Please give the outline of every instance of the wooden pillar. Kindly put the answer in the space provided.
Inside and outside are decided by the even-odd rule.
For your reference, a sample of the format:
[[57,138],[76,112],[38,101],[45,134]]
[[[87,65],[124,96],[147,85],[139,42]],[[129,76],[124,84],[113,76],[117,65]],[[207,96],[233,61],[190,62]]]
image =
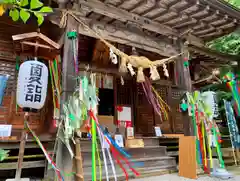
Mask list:
[[[62,107],[63,103],[67,101],[69,96],[74,92],[76,80],[75,77],[74,61],[73,52],[73,48],[71,40],[68,39],[67,34],[70,31],[77,30],[77,27],[78,23],[69,15],[68,14],[67,20],[67,24],[65,30],[64,44],[62,66],[62,88],[63,86],[61,101],[61,105]],[[58,143],[56,160],[57,166],[61,170],[66,173],[70,173],[72,172],[73,164],[73,160],[70,155],[68,150],[59,137],[65,138],[64,137],[63,133],[61,130],[58,139]],[[71,181],[74,179],[70,176],[64,176],[64,180],[67,181]],[[61,106],[61,116],[62,114],[62,108]]]
[[[192,92],[192,84],[190,74],[189,66],[184,66],[184,62],[189,61],[187,60],[188,56],[188,53],[187,46],[184,45],[183,41],[179,41],[174,44],[179,47],[179,51],[183,53],[184,53],[176,62],[175,66],[176,73],[175,71],[177,85],[185,91]],[[188,115],[188,113],[183,113],[183,117],[184,133],[185,136],[193,136],[193,126],[190,118]]]

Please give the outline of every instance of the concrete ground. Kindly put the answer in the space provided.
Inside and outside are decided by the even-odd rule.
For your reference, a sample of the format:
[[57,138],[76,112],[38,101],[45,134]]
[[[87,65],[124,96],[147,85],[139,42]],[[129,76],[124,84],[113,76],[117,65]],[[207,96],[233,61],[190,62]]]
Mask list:
[[[176,174],[171,174],[169,175],[165,175],[153,177],[144,178],[131,180],[132,181],[194,181],[193,179],[189,179],[181,177],[180,177]],[[197,181],[223,181],[220,179],[216,178],[212,178],[208,176],[202,176],[198,178]],[[237,176],[236,176],[232,179],[226,180],[229,181],[240,181],[240,175],[239,175]]]
[[[177,173],[173,174],[171,174],[159,176],[144,178],[130,180],[133,181],[193,181],[193,179],[186,179],[188,178],[179,177]],[[240,167],[234,167],[236,166],[227,168],[228,171],[234,175],[234,178],[226,180],[229,181],[240,181]],[[207,176],[201,176],[196,180],[199,181],[222,181],[221,179]]]

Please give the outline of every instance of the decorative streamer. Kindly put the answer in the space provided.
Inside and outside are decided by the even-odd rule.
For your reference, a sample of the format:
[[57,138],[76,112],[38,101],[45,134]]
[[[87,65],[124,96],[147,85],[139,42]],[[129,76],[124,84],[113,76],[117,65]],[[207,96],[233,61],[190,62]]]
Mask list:
[[117,177],[114,163],[109,149],[108,147],[107,150],[108,155],[111,165],[114,177],[114,180],[117,181]]
[[166,108],[169,110],[170,110],[169,106],[165,103],[157,92],[151,84],[147,77],[146,76],[146,81],[141,83],[146,97],[147,97],[149,103],[153,106],[154,110],[160,117],[163,122],[162,114],[164,115],[164,119],[167,120],[168,120],[168,114]]
[[128,174],[125,168],[124,168],[122,164],[117,157],[117,155],[114,149],[112,148],[114,147],[110,147],[112,151],[113,155],[113,156],[117,162],[120,167],[123,171],[125,175],[126,179],[126,181],[128,181]]
[[[99,180],[102,181],[102,167],[101,167],[101,159],[100,159],[100,154],[99,153],[98,145],[96,141],[96,151],[97,151],[97,158],[98,158],[98,167],[99,167]],[[97,140],[96,140],[97,141]]]
[[39,146],[43,152],[49,164],[50,164],[57,174],[59,178],[59,180],[65,181],[64,180],[63,174],[64,175],[68,177],[68,176],[72,176],[76,173],[73,172],[69,173],[64,173],[60,171],[61,170],[56,167],[56,163],[54,163],[51,157],[47,152],[45,147],[44,147],[39,139],[35,133],[30,127],[27,121],[25,120],[24,119],[25,124],[26,122],[27,128],[30,132]]
[[[102,152],[103,156],[104,164],[106,175],[106,181],[109,181],[109,177],[108,172],[107,162],[105,150],[107,148],[104,148],[105,139],[103,134],[101,134],[101,132],[99,128],[100,127],[97,127],[97,131],[99,136],[101,147]],[[105,147],[107,147],[106,145]]]
[[69,39],[70,39],[72,43],[73,52],[73,56],[74,60],[72,61],[74,61],[75,71],[77,75],[78,73],[78,64],[77,49],[78,51],[77,46],[77,32],[78,31],[74,30],[67,33],[68,40]]
[[196,137],[196,148],[197,162],[199,166],[201,163],[201,159],[200,148],[199,137],[198,133],[196,120],[195,113],[195,105],[193,105],[191,106],[192,110],[192,118],[194,130],[194,134]]
[[204,158],[204,167],[206,173],[208,170],[207,155],[206,148],[205,135],[205,131],[204,124],[205,123],[201,122],[201,128],[203,139],[203,144]]
[[207,119],[204,119],[204,123],[206,131],[207,143],[208,151],[208,155],[210,163],[210,173],[212,171],[213,167],[212,150],[211,147],[210,138],[211,132],[207,130],[209,130],[208,127],[206,120]]
[[[110,162],[112,169],[115,181],[117,181],[116,171],[115,170],[115,166],[112,159],[110,152],[108,147],[106,145],[106,149],[105,147],[104,149],[103,146],[104,143],[109,144],[108,142],[105,142],[105,139],[108,139],[106,138],[105,137],[99,126],[97,126],[97,130],[100,137],[100,142],[102,146],[103,158],[104,158],[104,163],[106,174],[106,180],[108,181],[109,179],[107,164],[106,156],[105,153],[105,149],[108,150],[107,151]],[[99,123],[97,117],[94,117],[97,119],[95,120],[98,125]],[[89,113],[89,115],[94,115],[91,113]]]
[[[220,163],[220,167],[223,168],[225,168],[224,159],[223,161],[222,152],[218,141],[216,141],[216,147],[219,159]],[[214,138],[217,140],[218,140],[217,131],[216,129],[216,125],[214,124],[213,128],[212,126]]]
[[[116,152],[118,151],[114,150],[116,149],[125,156],[128,157],[128,154],[114,142],[109,134],[105,130],[104,133],[107,139],[106,140],[108,144],[109,144],[115,158],[116,160],[117,158],[117,162],[125,174],[127,180],[128,178],[128,174],[125,173],[127,173],[125,169],[122,165],[120,161],[118,161],[117,156],[118,156],[123,160],[124,160],[131,170],[136,176],[139,176],[140,175],[136,170],[132,168],[130,162],[122,156]],[[97,119],[92,112],[93,111],[90,111],[90,115],[92,119],[96,121],[97,127],[102,127],[99,124]]]
[[[207,161],[207,157],[210,161],[210,171],[214,170],[213,166],[212,155],[211,145],[212,143],[210,138],[211,134],[212,131],[213,133],[213,140],[216,140],[216,146],[219,160],[221,168],[225,168],[225,167],[219,142],[220,135],[219,131],[215,122],[210,120],[212,116],[212,114],[210,113],[212,109],[209,109],[208,103],[203,101],[207,98],[203,96],[206,94],[199,94],[201,93],[196,91],[191,95],[187,91],[186,95],[188,103],[192,109],[191,113],[194,129],[194,133],[196,137],[196,144],[197,160],[198,164],[203,166],[205,172],[209,174],[209,171]],[[207,151],[208,148],[208,153]]]

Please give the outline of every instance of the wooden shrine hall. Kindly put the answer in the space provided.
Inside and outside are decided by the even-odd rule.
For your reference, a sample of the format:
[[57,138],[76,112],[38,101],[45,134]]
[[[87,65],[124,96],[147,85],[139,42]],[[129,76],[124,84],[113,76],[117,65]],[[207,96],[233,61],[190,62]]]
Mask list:
[[[110,132],[115,133],[117,125],[117,106],[124,106],[130,108],[132,125],[134,129],[135,137],[143,140],[144,147],[126,148],[129,153],[133,155],[134,159],[144,162],[144,167],[140,169],[142,174],[156,173],[160,174],[177,170],[177,160],[169,154],[166,147],[161,144],[161,139],[155,137],[154,127],[159,126],[163,134],[171,138],[177,135],[192,135],[190,120],[179,111],[180,99],[184,92],[192,90],[197,80],[202,79],[201,75],[192,75],[192,67],[196,68],[194,61],[204,62],[203,67],[208,63],[223,61],[224,55],[213,53],[204,46],[205,42],[232,32],[239,26],[240,14],[238,10],[221,0],[208,1],[204,0],[81,0],[75,1],[55,0],[50,2],[55,12],[48,17],[41,28],[41,32],[64,47],[61,49],[62,77],[62,102],[66,101],[75,90],[74,70],[72,61],[73,57],[71,43],[66,36],[69,31],[76,30],[78,34],[77,45],[78,60],[80,73],[86,70],[97,73],[102,81],[98,83],[100,101],[98,109],[100,123],[108,127]],[[109,42],[127,55],[135,55],[147,57],[151,61],[167,58],[182,53],[192,56],[190,66],[184,66],[185,56],[180,56],[166,64],[169,72],[169,78],[165,77],[161,67],[158,69],[161,79],[151,82],[159,94],[171,109],[168,120],[162,121],[148,102],[140,84],[136,82],[136,77],[132,77],[129,73],[124,75],[119,72],[119,65],[113,64],[109,58],[109,49],[99,37]],[[7,149],[17,149],[19,145],[19,129],[23,127],[23,114],[15,109],[16,73],[16,58],[12,41],[12,35],[29,32],[36,31],[37,26],[25,25],[15,22],[10,22],[6,17],[1,17],[0,25],[12,25],[0,30],[0,43],[5,46],[0,46],[0,73],[9,73],[13,76],[9,81],[3,107],[0,108],[0,122],[4,124],[13,124],[13,130],[18,140],[0,140],[0,146]],[[47,104],[41,112],[34,115],[31,124],[44,143],[48,145],[49,150],[53,151],[53,145],[56,130],[49,130],[52,116],[49,110],[53,109],[51,97],[49,93]],[[29,141],[27,149],[35,149],[33,155],[39,155],[37,159],[30,158],[30,165],[26,156],[24,169],[32,168],[37,164],[43,171],[42,177],[47,177],[52,174],[45,169],[47,165],[41,152],[33,142]],[[81,140],[84,176],[85,180],[90,180],[91,174],[91,150],[89,140]],[[64,146],[60,145],[57,149],[57,166],[66,172],[72,169],[73,162]],[[9,178],[13,175],[12,170],[16,168],[16,161],[0,166],[0,179],[2,170],[5,174],[10,169]],[[216,66],[209,66],[207,71],[211,72]],[[117,170],[118,176],[122,177],[121,170]],[[149,77],[149,70],[145,70],[145,75]],[[125,134],[124,129],[120,129],[121,134]],[[76,180],[81,180],[81,177],[76,175]],[[71,180],[71,177],[67,177],[63,180]],[[23,55],[20,59],[25,60]],[[230,56],[229,61],[233,61]],[[25,175],[29,175],[26,170]],[[170,141],[166,138],[165,142]]]

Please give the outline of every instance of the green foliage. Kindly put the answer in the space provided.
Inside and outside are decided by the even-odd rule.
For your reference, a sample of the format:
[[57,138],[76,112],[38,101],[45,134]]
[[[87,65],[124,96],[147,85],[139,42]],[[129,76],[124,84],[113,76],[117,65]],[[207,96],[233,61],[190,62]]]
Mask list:
[[208,47],[216,50],[220,52],[235,55],[240,55],[240,32],[235,32],[230,34],[219,38],[212,41],[208,43],[207,44]]
[[[44,5],[41,1],[37,0],[20,0],[22,1],[14,0],[4,0],[4,3],[2,4],[9,5],[10,8],[9,15],[12,19],[14,21],[18,21],[20,18],[25,24],[30,18],[32,13],[37,19],[37,21],[39,26],[43,23],[44,19],[44,15],[47,13],[49,13],[53,12],[52,8],[45,6]],[[1,6],[1,2],[0,4]]]
[[[238,31],[225,36],[219,38],[212,41],[208,43],[207,44],[208,47],[216,50],[220,52],[235,55],[240,55],[240,32]],[[224,0],[229,3],[235,7],[240,9],[240,0]]]
[[8,157],[8,152],[10,152],[2,149],[0,149],[0,150],[0,161],[2,161]]
[[22,9],[20,11],[20,16],[23,22],[26,23],[27,21],[30,17],[30,13],[29,12]]
[[225,1],[234,6],[240,9],[240,0],[225,0]]

